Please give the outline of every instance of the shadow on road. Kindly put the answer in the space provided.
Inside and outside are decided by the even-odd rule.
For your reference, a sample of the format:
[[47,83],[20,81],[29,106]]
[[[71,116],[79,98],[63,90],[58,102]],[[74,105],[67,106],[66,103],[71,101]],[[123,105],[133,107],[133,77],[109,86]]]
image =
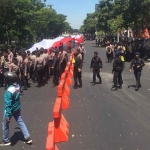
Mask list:
[[11,144],[11,146],[13,146],[17,144],[19,142],[17,141],[22,141],[23,143],[24,139],[23,135],[21,131],[16,131],[12,137],[10,138]]
[[133,87],[134,87],[135,89],[136,85],[129,85],[128,88]]

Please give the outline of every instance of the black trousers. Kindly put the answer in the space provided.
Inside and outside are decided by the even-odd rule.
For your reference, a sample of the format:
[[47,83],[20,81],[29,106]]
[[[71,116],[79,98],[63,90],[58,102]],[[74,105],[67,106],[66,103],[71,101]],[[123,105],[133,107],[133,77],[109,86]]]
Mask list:
[[37,67],[37,78],[38,84],[39,86],[43,85],[43,81],[44,73],[44,68],[42,67]]
[[60,76],[60,72],[59,68],[54,68],[53,71],[54,76],[53,77],[53,83],[54,85],[58,85],[59,83]]
[[141,71],[138,71],[134,70],[134,74],[136,79],[136,87],[140,88],[138,87],[141,86],[140,80],[141,76]]
[[0,86],[2,87],[4,83],[4,77],[3,73],[0,73]]
[[60,65],[60,77],[65,70],[67,63],[65,59]]
[[74,73],[74,85],[77,86],[78,86],[78,82],[79,80],[79,85],[82,86],[82,72],[78,72],[78,70],[75,70]]
[[34,80],[34,70],[33,72],[34,68],[34,65],[31,65],[29,71],[30,79]]
[[117,87],[117,83],[119,83],[119,85],[122,85],[123,84],[122,75],[122,71],[114,71],[114,77],[113,78],[114,86]]
[[28,76],[26,76],[25,77],[24,72],[25,71],[21,70],[21,88],[23,85],[25,89],[26,88],[28,87]]
[[44,76],[46,82],[49,78],[49,64],[47,62],[44,67]]
[[5,74],[8,72],[9,72],[9,68],[4,68],[3,72],[4,74],[4,87],[7,88],[8,86],[8,82]]
[[82,57],[82,61],[84,61],[84,53],[81,53]]
[[53,67],[52,69],[53,64],[53,60],[49,60],[49,64],[50,70],[49,69],[50,73],[50,76],[53,76]]
[[95,84],[96,80],[96,74],[99,79],[101,83],[100,69],[94,69],[93,67],[93,81]]

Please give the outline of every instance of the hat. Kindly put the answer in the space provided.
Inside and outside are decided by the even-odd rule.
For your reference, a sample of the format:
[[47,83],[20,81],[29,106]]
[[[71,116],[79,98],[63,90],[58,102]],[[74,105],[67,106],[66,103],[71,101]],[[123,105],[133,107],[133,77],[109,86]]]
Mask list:
[[120,55],[122,53],[120,51],[116,51],[115,55]]
[[140,55],[140,52],[135,52],[135,55]]
[[98,52],[96,51],[95,50],[94,54],[98,55]]

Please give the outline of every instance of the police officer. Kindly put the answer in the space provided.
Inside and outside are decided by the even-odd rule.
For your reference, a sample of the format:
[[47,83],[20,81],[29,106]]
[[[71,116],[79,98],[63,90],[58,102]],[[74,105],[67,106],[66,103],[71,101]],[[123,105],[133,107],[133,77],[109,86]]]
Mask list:
[[98,52],[96,51],[94,52],[94,56],[91,61],[90,69],[93,70],[93,85],[95,85],[96,79],[96,74],[99,79],[99,83],[102,84],[101,76],[100,75],[100,71],[102,71],[103,65],[101,58],[98,56]]
[[38,83],[37,87],[40,87],[44,85],[43,79],[44,75],[44,63],[45,65],[44,57],[42,57],[40,56],[41,52],[39,52],[41,51],[37,52],[36,56],[37,56],[34,63],[34,73],[36,70],[37,74],[37,77]]
[[31,78],[34,83],[35,81],[35,75],[33,69],[34,71],[34,64],[36,57],[35,52],[31,52],[33,53],[29,56],[29,62],[30,68],[29,72],[30,76],[30,80]]
[[85,47],[84,49],[83,43],[80,43],[79,50],[80,48],[80,52],[82,56],[82,61],[84,61],[84,54],[86,54]]
[[8,85],[7,81],[7,77],[6,76],[7,72],[9,72],[9,67],[10,63],[11,63],[9,59],[8,54],[4,54],[4,58],[2,62],[2,67],[4,75],[4,87],[6,90]]
[[53,85],[56,86],[59,84],[60,72],[60,67],[59,69],[60,65],[60,61],[59,54],[59,50],[57,50],[56,49],[55,54],[52,67],[53,69],[54,76],[53,77]]
[[28,90],[28,85],[29,87],[28,82],[28,78],[27,80],[28,74],[28,60],[26,56],[26,53],[24,52],[22,53],[21,54],[21,59],[19,61],[19,65],[18,66],[20,67],[21,79],[21,86],[24,86],[22,90]]
[[115,56],[115,58],[113,64],[113,68],[112,72],[114,76],[113,77],[114,86],[112,87],[112,91],[117,90],[117,81],[119,84],[121,89],[122,87],[123,82],[122,77],[122,71],[124,70],[124,66],[122,60],[121,59],[121,55],[120,51],[116,51]]
[[133,66],[134,73],[136,80],[136,86],[135,91],[139,91],[138,90],[141,86],[140,80],[142,69],[145,65],[144,61],[141,57],[140,59],[140,53],[138,52],[135,53],[135,57],[131,62],[131,63],[130,67],[129,72],[132,72],[132,68]]
[[49,54],[48,54],[46,49],[44,49],[44,52],[43,57],[45,62],[44,69],[44,74],[45,82],[47,85],[49,78]]
[[61,75],[65,70],[67,64],[68,58],[67,52],[63,50],[65,49],[62,48],[59,53],[60,63],[60,77]]
[[49,59],[49,61],[50,73],[51,78],[53,75],[53,62],[55,54],[55,49],[53,48],[50,52]]
[[[77,51],[74,55],[74,61],[75,59],[74,68],[74,89],[77,89],[78,87],[81,88],[82,86],[82,77],[81,79],[82,75],[82,59],[79,57],[78,56],[79,53]],[[78,80],[79,82],[79,87],[78,84]]]

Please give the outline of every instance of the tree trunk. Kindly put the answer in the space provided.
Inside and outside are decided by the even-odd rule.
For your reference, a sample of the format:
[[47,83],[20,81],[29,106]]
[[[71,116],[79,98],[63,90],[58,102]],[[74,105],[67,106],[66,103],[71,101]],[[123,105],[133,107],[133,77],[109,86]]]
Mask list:
[[7,41],[7,45],[10,45],[10,40],[8,31],[6,29]]

